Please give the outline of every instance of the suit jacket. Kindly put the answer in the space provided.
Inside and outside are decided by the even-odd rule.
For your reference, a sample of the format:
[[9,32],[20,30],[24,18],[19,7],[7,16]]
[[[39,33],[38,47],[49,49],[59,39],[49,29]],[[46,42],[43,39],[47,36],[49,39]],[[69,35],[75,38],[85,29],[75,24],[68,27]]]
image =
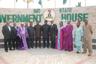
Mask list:
[[[8,26],[4,25],[2,28],[2,32],[4,37],[4,39],[8,39],[12,38],[11,35],[12,32],[9,30]],[[11,26],[10,28],[12,29]]]
[[35,30],[35,36],[36,38],[40,38],[41,36],[41,25],[36,25],[34,26]]
[[27,28],[28,32],[27,30],[29,38],[34,38],[34,36],[35,32],[34,27],[30,26]]
[[44,24],[42,27],[42,32],[43,38],[49,38],[50,28],[51,27],[47,24]]
[[15,39],[17,36],[17,27],[12,27],[12,32],[11,30],[12,33],[11,34],[13,39]]
[[56,36],[57,30],[58,32],[57,26],[58,25],[54,24],[50,26],[50,36],[51,38],[55,38]]

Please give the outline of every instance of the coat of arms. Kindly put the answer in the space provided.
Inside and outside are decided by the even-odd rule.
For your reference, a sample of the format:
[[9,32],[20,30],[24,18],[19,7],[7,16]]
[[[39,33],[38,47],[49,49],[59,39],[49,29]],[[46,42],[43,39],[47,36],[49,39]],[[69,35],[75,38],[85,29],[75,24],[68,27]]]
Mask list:
[[50,21],[54,20],[55,18],[55,11],[50,9],[48,11],[47,9],[44,13],[44,19]]

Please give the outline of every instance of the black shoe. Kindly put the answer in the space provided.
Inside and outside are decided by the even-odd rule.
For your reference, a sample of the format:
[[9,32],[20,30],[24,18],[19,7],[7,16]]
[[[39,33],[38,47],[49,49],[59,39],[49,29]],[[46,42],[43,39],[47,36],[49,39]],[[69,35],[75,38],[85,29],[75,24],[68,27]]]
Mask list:
[[11,50],[13,49],[8,49]]
[[31,48],[33,48],[32,46]]
[[5,50],[5,52],[8,52],[8,50]]
[[92,56],[93,55],[89,53],[88,56]]
[[45,48],[45,46],[42,47]]
[[30,49],[30,47],[27,48]]
[[81,53],[77,51],[76,53]]
[[87,52],[82,52],[82,54],[85,54]]
[[41,48],[41,46],[38,47]]
[[12,49],[15,50],[15,48]]
[[88,56],[91,56],[89,53]]

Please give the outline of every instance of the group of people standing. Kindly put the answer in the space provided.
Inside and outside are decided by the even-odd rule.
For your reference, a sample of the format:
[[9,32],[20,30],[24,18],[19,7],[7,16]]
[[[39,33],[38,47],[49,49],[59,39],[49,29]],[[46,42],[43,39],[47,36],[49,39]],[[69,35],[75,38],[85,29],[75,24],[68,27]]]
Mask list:
[[[93,35],[92,27],[88,22],[88,20],[84,20],[84,24],[85,25],[81,26],[81,23],[79,19],[76,24],[76,26],[74,29],[73,26],[70,22],[71,21],[67,22],[67,25],[65,26],[64,27],[63,22],[60,22],[57,35],[56,40],[56,48],[60,50],[71,51],[73,51],[74,46],[76,48],[76,52],[78,53],[87,53],[88,51],[88,56],[91,56],[92,54],[92,33]],[[83,48],[83,52],[82,51]]]
[[[22,23],[21,22],[20,26],[17,26],[16,23],[13,22],[12,26],[11,24],[10,26],[10,22],[6,22],[4,26],[2,27],[2,31],[4,38],[4,44],[5,50],[7,53],[9,48],[9,50],[22,49],[26,49],[36,47],[34,48],[40,47],[38,48],[44,47],[42,48],[48,47],[46,48],[52,47],[50,48],[55,48],[55,38],[57,31],[57,25],[52,23],[54,22],[52,21],[51,20],[51,25],[49,25],[47,24],[47,20],[45,20],[44,25],[41,26],[38,21],[34,27],[33,26],[33,22],[25,23],[26,24]],[[41,45],[42,43],[43,45],[44,46]],[[43,44],[42,42],[43,40]]]
[[4,38],[4,47],[6,52],[8,52],[8,48],[9,50],[22,49],[26,49],[36,47],[34,48],[40,47],[38,48],[44,47],[42,48],[48,47],[46,48],[52,47],[50,48],[56,49],[68,51],[73,51],[74,45],[75,45],[77,53],[80,53],[82,48],[82,44],[84,41],[84,48],[83,46],[84,52],[82,53],[86,53],[88,49],[89,54],[87,55],[90,56],[91,56],[92,52],[92,42],[91,37],[93,32],[92,29],[91,24],[90,26],[87,20],[84,21],[84,23],[85,23],[83,27],[80,25],[80,21],[78,20],[77,24],[76,22],[76,27],[73,31],[73,26],[70,21],[68,21],[66,26],[63,25],[63,22],[60,22],[58,28],[56,24],[54,24],[54,21],[51,21],[51,25],[47,24],[47,22],[49,21],[45,20],[43,25],[40,25],[38,21],[35,26],[33,26],[33,22],[25,23],[26,24],[22,23],[21,24],[20,26],[15,25],[17,24],[15,23],[14,22],[12,27],[10,24],[10,22],[5,22],[7,23],[3,26],[2,31]]

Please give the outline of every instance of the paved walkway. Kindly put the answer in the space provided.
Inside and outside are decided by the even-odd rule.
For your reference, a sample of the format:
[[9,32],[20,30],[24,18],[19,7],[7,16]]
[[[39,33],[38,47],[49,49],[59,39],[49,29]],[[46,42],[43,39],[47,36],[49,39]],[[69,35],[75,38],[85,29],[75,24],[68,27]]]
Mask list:
[[0,64],[96,64],[96,51],[94,51],[93,55],[89,57],[88,58],[87,54],[77,54],[73,51],[74,52],[69,52],[61,51],[54,49],[50,49],[44,48],[46,49],[43,48],[39,49],[38,47],[37,49],[33,48],[35,49],[25,50],[20,50],[10,51],[7,53],[3,51],[5,50],[1,49],[0,50]]

